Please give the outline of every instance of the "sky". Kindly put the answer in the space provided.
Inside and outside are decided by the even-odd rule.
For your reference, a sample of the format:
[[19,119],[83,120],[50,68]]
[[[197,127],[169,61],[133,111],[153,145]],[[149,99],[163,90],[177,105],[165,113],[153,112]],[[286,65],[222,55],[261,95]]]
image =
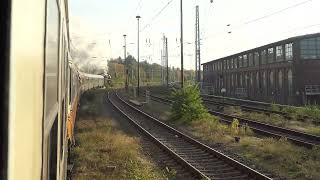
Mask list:
[[[194,69],[195,63],[195,7],[199,4],[200,14],[201,63],[207,62],[216,59],[253,48],[295,36],[320,32],[320,0],[214,0],[211,4],[211,0],[183,0],[184,55],[184,69]],[[138,24],[136,16],[140,14],[140,61],[146,60],[151,63],[160,63],[163,34],[168,38],[169,66],[180,67],[180,0],[69,0],[71,46],[74,52],[74,59],[81,64],[94,63],[104,66],[109,58],[124,57],[124,34],[127,34],[127,53],[137,57],[137,42]]]

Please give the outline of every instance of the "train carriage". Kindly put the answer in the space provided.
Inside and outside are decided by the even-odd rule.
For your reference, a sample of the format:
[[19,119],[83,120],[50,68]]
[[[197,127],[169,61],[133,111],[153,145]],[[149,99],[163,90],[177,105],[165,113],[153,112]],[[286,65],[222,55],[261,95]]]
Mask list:
[[[274,102],[284,104],[300,105],[305,104],[320,104],[320,79],[316,77],[320,77],[320,33],[294,37],[239,53],[202,64],[204,70],[202,87],[208,93],[211,89],[210,93],[215,94],[261,101]],[[223,89],[227,91],[224,93],[220,92]]]
[[[70,57],[68,4],[67,0],[43,0],[16,1],[4,0],[4,6],[0,7],[2,15],[1,24],[1,46],[1,57],[4,63],[1,70],[2,85],[1,98],[1,171],[0,179],[20,180],[49,179],[66,179],[68,151],[67,134],[67,121],[70,120],[74,126],[79,99],[83,91],[104,86],[104,79],[102,75],[91,75],[80,72],[76,65],[72,63],[72,57]],[[83,81],[88,84],[84,89]]]

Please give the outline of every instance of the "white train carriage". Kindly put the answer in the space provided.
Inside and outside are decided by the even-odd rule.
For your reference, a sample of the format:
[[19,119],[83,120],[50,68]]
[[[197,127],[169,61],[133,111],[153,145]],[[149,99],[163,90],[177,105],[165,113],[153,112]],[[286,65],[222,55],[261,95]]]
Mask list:
[[85,91],[92,88],[97,88],[101,87],[100,88],[105,86],[104,80],[104,76],[100,75],[95,75],[91,74],[81,73],[80,75],[82,84],[81,86],[81,90],[84,91]]
[[69,31],[68,4],[68,0],[14,0],[3,0],[0,10],[1,18],[0,45],[1,67],[0,65],[1,91],[0,111],[1,115],[1,164],[0,179],[20,180],[51,179],[49,180],[66,179],[68,151],[67,146],[67,133],[66,126],[67,120],[74,121],[80,96],[83,91],[92,88],[103,86],[103,77],[95,75],[85,75],[85,86],[81,81],[82,74],[74,64],[70,63]]

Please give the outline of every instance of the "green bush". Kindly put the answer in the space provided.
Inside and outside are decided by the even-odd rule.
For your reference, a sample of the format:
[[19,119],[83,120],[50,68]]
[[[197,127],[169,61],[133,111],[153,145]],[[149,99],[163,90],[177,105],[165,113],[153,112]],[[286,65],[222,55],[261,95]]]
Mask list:
[[230,127],[230,134],[233,136],[238,136],[239,134],[239,123],[238,119],[234,118]]
[[306,116],[311,118],[317,121],[319,121],[320,119],[320,106],[316,106],[312,105],[314,106],[307,106],[299,108],[295,107],[288,107],[284,108],[284,111],[291,114],[291,115],[301,117]]
[[174,89],[171,95],[170,96],[173,101],[173,103],[171,106],[171,119],[174,120],[179,120],[190,121],[202,119],[208,117],[209,115],[206,108],[204,106],[202,102],[202,100],[200,96],[200,92],[198,86],[188,86],[181,89]]

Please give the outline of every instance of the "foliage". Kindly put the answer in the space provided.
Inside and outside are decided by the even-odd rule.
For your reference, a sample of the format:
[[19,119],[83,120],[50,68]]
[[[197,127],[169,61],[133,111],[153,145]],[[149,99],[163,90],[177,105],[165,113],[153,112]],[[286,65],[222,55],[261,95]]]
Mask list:
[[[77,145],[71,152],[71,156],[75,165],[72,178],[77,180],[86,179],[134,179],[138,180],[157,179],[167,179],[174,176],[173,172],[167,173],[158,167],[141,151],[141,147],[138,139],[134,137],[130,137],[119,130],[118,124],[114,120],[105,118],[98,110],[103,104],[103,100],[105,96],[105,90],[99,90],[89,91],[82,96],[80,109],[80,113],[76,122],[75,132]],[[97,114],[90,116],[88,114],[96,109]]]
[[308,105],[310,106],[300,107],[285,107],[283,110],[288,113],[289,113],[295,117],[299,117],[304,118],[306,116],[311,118],[315,120],[316,121],[320,122],[320,106],[312,105]]
[[204,106],[202,102],[202,100],[200,96],[200,92],[198,86],[188,86],[181,89],[174,89],[171,95],[171,99],[173,100],[173,104],[171,106],[171,117],[173,120],[177,120],[192,121],[202,119],[206,117],[209,115],[206,108]]
[[271,110],[274,111],[280,111],[281,109],[278,104],[274,103],[272,103],[271,106]]
[[87,120],[80,119],[76,126],[76,138],[78,145],[72,152],[72,155],[75,159],[75,172],[72,179],[135,179],[140,180],[145,179],[166,179],[166,174],[144,155],[140,150],[141,148],[138,139],[126,135],[117,129],[116,124],[112,120],[99,118],[97,121]]
[[234,118],[230,127],[230,131],[231,135],[236,136],[240,135],[239,134],[239,123],[238,119]]
[[319,171],[320,163],[320,153],[319,148],[315,148],[310,150],[300,147],[293,145],[284,138],[279,139],[279,140],[271,138],[260,139],[256,138],[243,138],[241,142],[237,148],[244,156],[249,158],[269,171],[274,172],[288,179],[319,179],[320,177]]

